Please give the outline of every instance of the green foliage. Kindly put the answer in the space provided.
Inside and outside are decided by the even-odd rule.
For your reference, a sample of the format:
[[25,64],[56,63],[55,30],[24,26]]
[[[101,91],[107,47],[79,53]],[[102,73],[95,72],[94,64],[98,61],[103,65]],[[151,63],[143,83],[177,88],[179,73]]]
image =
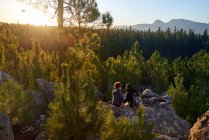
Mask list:
[[133,45],[133,46],[131,50],[128,52],[126,51],[122,57],[120,56],[116,56],[118,57],[114,59],[113,57],[108,58],[107,62],[106,60],[106,66],[108,70],[109,68],[109,74],[112,81],[121,81],[122,83],[126,83],[139,84],[143,82],[144,74],[144,68],[145,62],[141,52],[139,52],[139,46],[137,42]]
[[68,14],[67,21],[72,27],[76,27],[75,30],[71,30],[71,31],[76,38],[77,40],[82,39],[85,33],[86,33],[86,29],[93,29],[98,27],[105,26],[109,29],[113,22],[113,19],[110,13],[102,14],[102,18],[101,15],[101,14],[98,8],[98,4],[97,4],[96,0],[70,0],[66,5],[66,11]]
[[[55,93],[56,94],[55,101],[49,105],[50,111],[50,117],[47,122],[47,127],[49,138],[50,139],[54,140],[61,139],[79,139],[88,137],[95,136],[95,134],[98,129],[97,123],[99,123],[96,117],[97,117],[96,110],[92,108],[95,107],[95,99],[91,99],[93,95],[86,95],[89,94],[95,94],[91,91],[88,90],[93,87],[87,87],[90,85],[83,85],[83,87],[75,87],[80,89],[79,90],[79,91],[74,92],[69,91],[64,85],[59,84]],[[85,88],[90,88],[86,91],[87,89]],[[94,102],[89,102],[92,101]]]
[[73,139],[90,138],[95,137],[99,134],[100,128],[103,122],[103,118],[100,114],[100,109],[98,106],[96,96],[96,91],[95,86],[99,87],[100,83],[101,71],[104,68],[101,68],[101,64],[98,57],[92,50],[78,46],[75,48],[69,48],[66,53],[66,63],[62,65],[62,79],[57,85],[55,96],[55,100],[49,105],[50,111],[50,117],[47,123],[47,129],[49,134],[49,138],[54,140],[59,139]]
[[0,70],[2,70],[12,75],[15,75],[17,79],[23,83],[24,87],[27,87],[34,88],[34,82],[36,78],[42,78],[47,80],[54,81],[56,80],[59,73],[59,57],[58,53],[46,51],[40,48],[40,44],[39,41],[32,41],[32,49],[30,49],[26,50],[20,47],[19,46],[19,41],[17,37],[13,34],[9,28],[9,26],[5,25],[3,29],[0,32]]
[[78,70],[84,72],[82,73],[86,73],[85,74],[83,78],[85,79],[92,78],[93,82],[93,83],[96,87],[100,87],[101,85],[101,75],[102,75],[101,71],[103,68],[102,69],[102,64],[100,61],[98,56],[91,50],[87,48],[84,48],[80,46],[77,46],[73,48],[68,48],[68,49],[66,53],[66,62],[69,66],[69,73],[70,79],[74,79],[74,78],[70,76],[72,76],[76,74]]
[[10,72],[12,73],[10,74],[15,74],[15,71],[17,67],[18,57],[18,50],[19,46],[17,37],[13,35],[10,29],[7,25],[3,25],[1,30],[0,31],[0,59],[0,66],[1,70],[7,71],[14,70]]
[[170,66],[167,59],[163,58],[159,53],[160,52],[154,52],[146,63],[147,67],[146,66],[147,71],[147,75],[149,82],[154,88],[157,93],[164,91],[165,91],[169,88],[168,87],[170,80]]
[[2,111],[8,115],[12,121],[13,124],[21,123],[25,123],[31,120],[32,118],[33,113],[31,109],[29,107],[29,103],[32,97],[30,93],[24,93],[22,86],[15,82],[11,80],[6,81],[8,82],[2,83],[4,84],[0,86],[0,105],[1,111]]
[[154,88],[156,92],[160,92],[165,91],[167,90],[170,80],[170,72],[171,72],[170,68],[170,64],[169,64],[167,59],[163,58],[158,52],[153,53],[151,57],[146,62],[143,56],[141,51],[139,51],[139,46],[137,41],[133,46],[131,50],[129,52],[127,51],[122,55],[124,56],[117,56],[117,58],[109,57],[106,62],[106,67],[110,70],[109,72],[110,78],[114,81],[121,81],[122,83],[143,84],[151,84]]
[[167,92],[172,97],[173,101],[173,107],[179,116],[191,122],[192,123],[196,122],[197,117],[208,110],[209,105],[208,102],[207,94],[208,92],[206,87],[205,90],[201,84],[200,86],[197,82],[195,85],[191,85],[188,91],[184,88],[183,81],[183,77],[179,76],[181,75],[179,73],[174,79],[174,84],[175,85],[171,84]]
[[57,54],[53,52],[51,53],[47,52],[40,48],[40,46],[39,42],[35,41],[34,40],[31,50],[25,50],[27,51],[22,50],[19,54],[18,71],[19,74],[17,76],[18,80],[22,81],[24,84],[24,86],[28,86],[32,88],[34,88],[35,82],[34,82],[36,78],[42,78],[47,80],[54,81],[56,80],[59,73],[59,58]]
[[82,39],[79,40],[80,47],[81,46],[85,46],[85,47],[94,51],[98,51],[100,48],[101,47],[100,38],[97,33],[85,33],[82,38]]
[[131,121],[127,118],[123,117],[116,120],[113,116],[111,110],[108,114],[107,112],[105,123],[103,127],[102,128],[102,133],[101,135],[102,139],[107,140],[118,140],[133,139],[148,140],[153,139],[155,135],[152,133],[153,125],[149,124],[146,124],[144,121],[144,115],[143,110],[142,108],[138,108],[137,114],[138,116],[137,120],[138,119],[136,123]]
[[191,30],[190,35],[183,30],[184,29],[172,31],[168,28],[165,32],[161,30],[156,32],[151,32],[150,30],[146,31],[137,31],[130,28],[128,29],[119,29],[115,28],[117,29],[112,29],[107,31],[103,29],[98,30],[99,34],[100,37],[101,35],[101,42],[102,46],[99,52],[102,57],[102,58],[106,59],[111,56],[116,57],[117,55],[121,55],[127,50],[128,52],[131,48],[130,46],[137,40],[140,44],[140,48],[143,52],[145,58],[147,59],[156,51],[158,51],[161,55],[169,60],[173,60],[178,57],[181,56],[182,58],[189,57],[190,57],[202,49],[204,49],[208,48],[208,42],[207,44],[208,39],[205,35],[195,34]]
[[113,17],[111,16],[109,12],[104,13],[106,14],[102,14],[102,21],[103,23],[106,27],[108,30],[112,25],[113,21]]
[[180,75],[176,75],[178,76],[174,78],[174,86],[172,83],[169,87],[168,91],[167,91],[169,96],[171,96],[173,100],[173,106],[174,110],[178,113],[177,114],[184,118],[188,117],[187,116],[187,111],[186,111],[190,105],[189,106],[189,101],[188,94],[185,89],[183,85],[183,77],[180,76]]
[[77,26],[79,27],[84,26],[84,27],[90,24],[99,19],[100,15],[100,13],[98,7],[98,6],[95,0],[71,0],[67,6],[67,10],[66,10],[70,15],[68,22],[71,24],[69,25]]
[[[189,90],[188,92],[190,93],[189,96],[190,96],[189,99],[189,105],[188,103],[189,107],[186,109],[187,113],[187,117],[184,119],[186,119],[192,123],[194,123],[198,120],[196,119],[205,112],[208,111],[209,105],[208,98],[206,96],[206,91],[203,89],[201,89],[201,86],[195,85],[197,86],[192,85]],[[193,95],[190,95],[191,94]]]

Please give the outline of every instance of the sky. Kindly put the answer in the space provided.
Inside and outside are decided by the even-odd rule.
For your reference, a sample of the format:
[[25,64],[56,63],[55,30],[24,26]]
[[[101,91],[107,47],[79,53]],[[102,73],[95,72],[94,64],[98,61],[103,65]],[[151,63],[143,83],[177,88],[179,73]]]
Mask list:
[[[164,22],[168,22],[172,19],[186,19],[199,22],[209,23],[209,0],[97,0],[98,6],[101,12],[109,11],[112,15],[114,19],[114,26],[123,25],[132,25],[144,23],[152,23],[158,19]],[[0,0],[0,21],[7,22],[20,23],[40,24],[44,25],[47,24],[56,24],[52,22],[51,16],[41,11],[31,7],[16,0]]]

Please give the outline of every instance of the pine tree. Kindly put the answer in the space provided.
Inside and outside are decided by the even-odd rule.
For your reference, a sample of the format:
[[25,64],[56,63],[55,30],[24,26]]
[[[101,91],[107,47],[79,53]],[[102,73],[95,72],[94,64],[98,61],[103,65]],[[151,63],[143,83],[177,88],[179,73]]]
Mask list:
[[169,86],[170,72],[170,67],[167,59],[163,58],[159,53],[159,52],[155,51],[152,55],[147,61],[146,63],[147,75],[149,78],[150,82],[154,88],[157,93],[167,90],[168,86]]
[[167,91],[169,96],[171,96],[173,100],[173,107],[175,111],[176,111],[178,115],[184,118],[187,118],[187,111],[189,107],[188,93],[186,91],[183,84],[183,77],[180,76],[180,74],[178,74],[177,77],[174,78],[174,84],[171,84],[169,87],[168,91]]
[[24,93],[22,86],[12,80],[10,80],[2,84],[0,87],[0,105],[1,111],[2,111],[8,115],[12,121],[13,124],[21,123],[25,123],[30,121],[34,112],[29,108],[29,103],[32,98],[31,94],[29,93]]
[[90,50],[76,48],[74,49],[70,49],[66,56],[67,56],[68,64],[62,64],[62,79],[57,85],[55,96],[55,100],[49,105],[50,113],[50,117],[47,123],[47,127],[49,138],[54,140],[59,139],[73,139],[77,140],[80,139],[95,138],[99,134],[100,128],[103,122],[103,120],[100,114],[100,110],[97,105],[96,91],[95,86],[95,80],[93,75],[97,73],[97,69],[96,65],[94,65],[97,59],[94,53]]

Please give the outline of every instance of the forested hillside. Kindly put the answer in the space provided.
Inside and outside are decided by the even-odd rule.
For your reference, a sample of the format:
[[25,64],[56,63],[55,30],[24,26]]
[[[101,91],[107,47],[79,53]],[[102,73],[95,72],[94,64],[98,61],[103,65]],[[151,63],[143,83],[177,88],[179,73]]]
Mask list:
[[[190,57],[202,49],[208,50],[209,45],[208,40],[208,35],[206,30],[201,34],[195,34],[193,30],[187,32],[182,29],[173,31],[168,28],[165,32],[159,29],[155,32],[147,31],[136,31],[132,29],[115,29],[97,29],[86,31],[89,32],[85,35],[87,36],[92,33],[94,33],[90,41],[94,41],[98,39],[100,47],[97,52],[102,58],[104,60],[111,56],[115,57],[124,53],[125,50],[130,50],[134,42],[139,42],[140,50],[143,50],[143,55],[146,59],[149,58],[154,51],[158,51],[161,55],[169,60],[173,60],[178,57]],[[78,29],[74,28],[66,27],[60,38],[58,38],[58,32],[55,27],[51,26],[38,26],[28,25],[14,24],[6,25],[16,37],[17,36],[19,39],[20,46],[26,49],[32,47],[32,41],[37,40],[41,44],[41,48],[45,50],[62,52],[62,51],[67,49],[68,46],[72,46],[76,42],[76,38],[72,35],[75,35]],[[1,25],[1,30],[5,29],[5,25]],[[60,43],[60,39],[62,40]]]

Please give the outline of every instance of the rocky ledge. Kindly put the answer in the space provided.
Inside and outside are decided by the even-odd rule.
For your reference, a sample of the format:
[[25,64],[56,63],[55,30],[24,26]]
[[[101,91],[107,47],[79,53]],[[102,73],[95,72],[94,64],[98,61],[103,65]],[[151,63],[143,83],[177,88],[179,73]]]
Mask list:
[[[171,106],[172,102],[172,100],[167,94],[159,95],[153,92],[149,89],[147,89],[141,94],[142,100],[141,106],[144,108],[145,118],[145,122],[150,123],[154,123],[154,127],[153,132],[159,134],[159,136],[154,140],[170,140],[187,139],[189,134],[189,131],[191,127],[190,123],[184,120],[178,116]],[[123,105],[119,110],[117,108],[113,107],[113,112],[115,113],[116,117],[120,117],[124,116],[129,118],[129,119],[133,121],[137,121],[136,110],[137,109],[131,108],[127,105]]]

